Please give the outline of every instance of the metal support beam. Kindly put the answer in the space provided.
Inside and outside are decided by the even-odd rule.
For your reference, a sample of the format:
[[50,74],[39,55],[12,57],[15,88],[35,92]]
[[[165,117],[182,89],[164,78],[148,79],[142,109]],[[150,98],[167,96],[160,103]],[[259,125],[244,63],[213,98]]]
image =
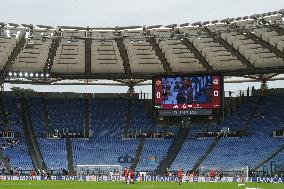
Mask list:
[[164,54],[157,43],[154,37],[148,37],[147,39],[146,37],[146,41],[150,43],[152,47],[155,52],[156,56],[158,56],[158,57],[162,64],[164,69],[165,70],[167,74],[171,74],[172,72],[172,70],[170,64],[167,60]]
[[213,72],[213,68],[211,67],[207,61],[202,55],[194,46],[187,38],[182,38],[182,41],[181,39],[182,44],[186,46],[191,52],[196,57],[194,58],[198,59],[200,64],[205,68],[208,73],[212,73]]
[[248,69],[252,70],[256,70],[255,66],[248,61],[244,56],[231,45],[229,44],[217,34],[216,34],[212,32],[207,28],[204,28],[204,32],[210,37],[214,40],[214,42],[218,43],[226,49],[234,56],[240,61],[247,66]]
[[85,72],[86,74],[90,74],[91,72],[91,51],[92,39],[88,38],[86,39],[85,40]]
[[49,51],[47,60],[45,64],[44,71],[45,74],[50,73],[51,69],[53,65],[54,58],[56,55],[57,47],[58,49],[61,39],[60,37],[56,37],[52,39],[52,43],[50,48]]
[[131,75],[131,70],[129,61],[128,54],[122,39],[118,39],[114,40],[116,41],[118,49],[119,49],[120,54],[123,61],[123,62],[125,73],[127,76]]
[[2,74],[0,80],[1,91],[2,90],[4,90],[4,85],[3,87],[6,78],[12,66],[18,55],[23,48],[25,44],[26,40],[25,38],[25,34],[23,34],[22,36],[21,34],[19,41],[16,45],[16,46],[9,57],[8,60],[5,65],[3,69]]

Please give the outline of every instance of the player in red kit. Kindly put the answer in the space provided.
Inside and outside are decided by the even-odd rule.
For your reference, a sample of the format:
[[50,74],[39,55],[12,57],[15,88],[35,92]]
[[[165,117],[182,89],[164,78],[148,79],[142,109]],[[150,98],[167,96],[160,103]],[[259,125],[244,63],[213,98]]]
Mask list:
[[183,169],[179,168],[177,174],[179,185],[181,185],[183,173],[182,174],[182,170]]
[[125,183],[127,184],[129,173],[129,169],[128,171],[127,167],[124,168],[124,173]]
[[130,180],[130,184],[134,184],[134,178],[135,174],[133,170],[130,170],[129,174]]

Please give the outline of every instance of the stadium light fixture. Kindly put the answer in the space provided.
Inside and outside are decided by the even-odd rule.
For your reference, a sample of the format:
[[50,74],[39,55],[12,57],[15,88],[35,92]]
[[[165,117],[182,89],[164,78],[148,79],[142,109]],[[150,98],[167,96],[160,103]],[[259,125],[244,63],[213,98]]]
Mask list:
[[10,72],[7,74],[10,76],[14,75]]
[[47,73],[46,76],[47,77],[51,76]]
[[42,72],[41,77],[44,77],[44,74]]
[[26,71],[24,75],[26,77],[28,77],[28,73]]
[[40,75],[37,73],[34,75],[37,77]]
[[19,76],[22,77],[23,75],[22,71],[21,73],[20,71]]
[[17,75],[17,73],[15,71],[13,75],[16,77]]
[[33,73],[30,73],[30,77],[33,77]]

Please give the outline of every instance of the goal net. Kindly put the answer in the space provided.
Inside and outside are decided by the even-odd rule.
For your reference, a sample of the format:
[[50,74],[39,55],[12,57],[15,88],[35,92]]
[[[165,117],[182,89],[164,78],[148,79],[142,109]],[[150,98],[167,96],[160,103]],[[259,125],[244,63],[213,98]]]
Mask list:
[[121,175],[122,171],[122,169],[121,165],[76,165],[76,169],[77,175],[112,175]]

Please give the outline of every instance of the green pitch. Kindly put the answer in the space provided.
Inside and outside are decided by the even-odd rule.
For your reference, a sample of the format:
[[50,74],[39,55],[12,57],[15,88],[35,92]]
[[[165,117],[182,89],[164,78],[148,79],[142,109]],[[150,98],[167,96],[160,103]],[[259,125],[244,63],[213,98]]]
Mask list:
[[238,186],[238,183],[183,183],[180,187],[178,183],[168,182],[144,182],[136,183],[132,185],[127,185],[120,182],[96,182],[74,181],[0,181],[0,189],[59,189],[244,189],[247,187],[251,188],[270,189],[284,189],[284,184],[278,184],[256,183],[245,183],[245,186]]

